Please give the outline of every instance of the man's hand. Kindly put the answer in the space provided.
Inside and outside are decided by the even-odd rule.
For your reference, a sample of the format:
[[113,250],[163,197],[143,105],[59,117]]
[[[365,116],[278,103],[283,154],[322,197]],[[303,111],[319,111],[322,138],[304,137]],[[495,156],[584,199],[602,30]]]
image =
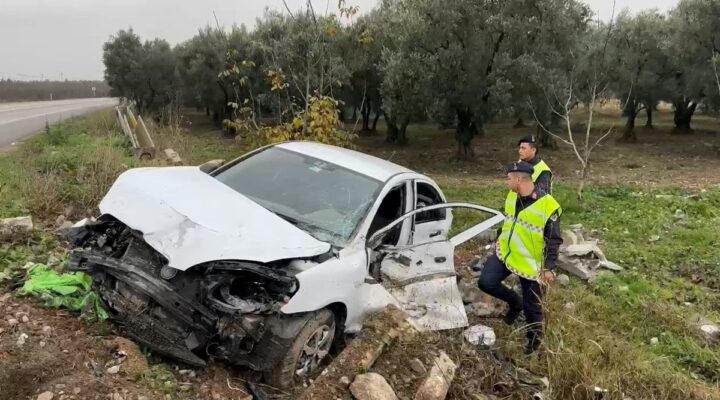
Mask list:
[[540,282],[545,284],[549,284],[555,281],[556,277],[555,272],[551,270],[543,270],[540,275]]

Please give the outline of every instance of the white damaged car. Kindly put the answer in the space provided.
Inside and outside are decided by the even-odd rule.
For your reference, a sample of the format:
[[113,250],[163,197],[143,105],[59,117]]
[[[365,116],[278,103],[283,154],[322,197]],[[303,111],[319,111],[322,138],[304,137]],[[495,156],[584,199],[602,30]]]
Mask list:
[[[430,178],[384,160],[350,150],[309,142],[293,142],[264,147],[210,171],[199,167],[139,168],[122,173],[100,204],[101,215],[96,221],[74,228],[71,237],[76,249],[71,253],[70,268],[91,274],[94,287],[106,304],[113,320],[131,337],[154,351],[201,367],[212,357],[265,372],[270,384],[285,388],[313,373],[335,343],[347,334],[360,331],[366,317],[392,303],[404,309],[418,329],[442,330],[466,326],[468,322],[457,285],[453,248],[503,221],[501,212],[469,204],[448,204],[438,185]],[[489,214],[483,222],[449,239],[453,208],[470,208]]]

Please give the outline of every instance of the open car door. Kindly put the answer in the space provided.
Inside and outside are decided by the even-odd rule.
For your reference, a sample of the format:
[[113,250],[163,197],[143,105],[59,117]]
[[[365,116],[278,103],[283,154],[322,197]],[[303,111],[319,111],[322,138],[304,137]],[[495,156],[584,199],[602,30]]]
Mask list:
[[[377,232],[368,241],[372,263],[371,273],[397,302],[398,306],[406,312],[411,322],[420,330],[444,330],[467,326],[468,322],[458,285],[454,262],[454,251],[457,246],[504,221],[503,213],[489,208],[465,203],[446,203],[417,209],[402,216]],[[457,208],[469,209],[490,214],[489,218],[449,239],[445,238],[430,239],[426,242],[403,246],[395,246],[381,245],[383,235],[399,224],[419,213],[443,209],[455,209]]]

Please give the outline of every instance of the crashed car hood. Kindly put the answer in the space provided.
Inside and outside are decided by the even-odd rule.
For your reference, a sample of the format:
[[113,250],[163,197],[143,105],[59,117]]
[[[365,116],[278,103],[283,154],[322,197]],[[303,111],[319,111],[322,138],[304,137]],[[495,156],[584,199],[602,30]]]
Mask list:
[[206,262],[220,260],[244,260],[264,263],[282,259],[312,257],[329,251],[331,245],[317,240],[305,232],[195,167],[134,168],[122,174],[113,185],[99,206],[101,213],[111,215],[131,228],[142,232],[147,243],[167,258],[171,267],[181,270]]

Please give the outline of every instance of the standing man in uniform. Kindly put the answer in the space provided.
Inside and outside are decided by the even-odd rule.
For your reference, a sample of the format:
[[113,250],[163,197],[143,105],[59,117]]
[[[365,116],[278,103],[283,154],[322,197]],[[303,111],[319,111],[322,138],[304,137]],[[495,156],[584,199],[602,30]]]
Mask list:
[[[558,251],[562,241],[559,224],[559,218],[562,212],[560,205],[553,197],[535,186],[532,179],[534,172],[533,166],[525,161],[512,163],[507,169],[507,182],[510,192],[506,200],[504,211],[506,218],[496,243],[496,251],[486,262],[479,279],[478,286],[482,291],[508,303],[509,309],[503,320],[511,326],[523,310],[528,325],[527,336],[528,342],[525,349],[525,354],[532,354],[538,349],[541,343],[543,328],[543,313],[541,303],[542,295],[540,285],[552,282],[555,278],[554,268],[558,257]],[[501,284],[511,274],[519,275],[522,289],[522,298],[514,291]]]
[[534,169],[532,179],[536,186],[538,187],[548,194],[552,194],[552,172],[549,167],[538,155],[539,150],[534,135],[521,138],[518,142],[518,151],[520,161],[524,161],[532,165]]

